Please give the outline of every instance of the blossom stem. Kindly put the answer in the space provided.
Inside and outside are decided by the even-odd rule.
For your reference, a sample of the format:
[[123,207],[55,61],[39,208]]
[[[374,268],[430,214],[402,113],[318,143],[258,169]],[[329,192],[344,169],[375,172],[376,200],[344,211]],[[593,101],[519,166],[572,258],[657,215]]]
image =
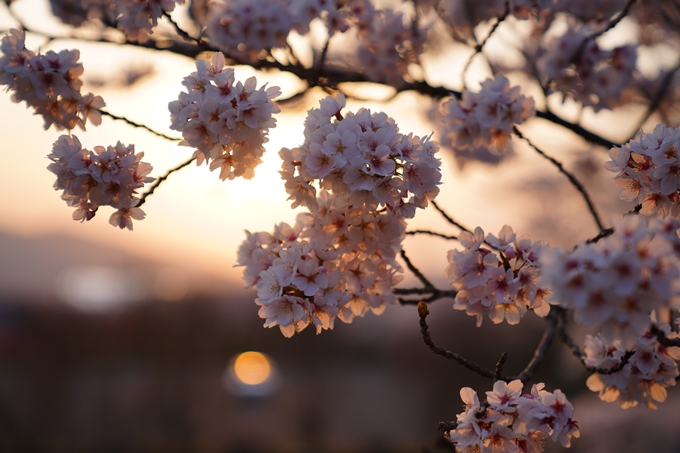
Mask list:
[[548,155],[540,149],[530,140],[522,134],[516,126],[513,126],[514,133],[520,138],[525,140],[536,152],[549,161],[564,175],[565,175],[572,185],[581,193],[598,228],[602,232],[605,228],[601,221],[599,216],[588,194],[583,186],[575,177],[575,176],[565,169],[561,162],[558,161],[554,158]]
[[152,195],[158,186],[164,182],[173,173],[178,171],[192,163],[196,159],[193,157],[179,165],[169,170],[162,176],[157,179],[141,197],[139,202],[136,207],[141,207],[145,202],[148,196]]
[[439,237],[442,238],[449,240],[458,240],[457,236],[447,235],[440,233],[428,230],[412,230],[410,231],[406,231],[405,235],[413,235],[422,234]]
[[531,360],[517,378],[525,383],[530,379],[540,364],[544,357],[555,336],[558,319],[557,310],[553,307],[546,318],[546,325],[544,333],[537,347]]
[[424,275],[410,260],[406,254],[406,253],[403,249],[400,251],[400,255],[409,269],[423,284],[425,288],[431,290],[435,290],[434,286]]
[[123,121],[130,125],[135,127],[144,129],[159,137],[164,138],[171,141],[178,141],[182,140],[181,138],[173,137],[167,135],[163,133],[157,131],[147,126],[133,121],[127,118],[115,115],[103,109],[99,109],[99,111],[103,116],[107,116],[115,120]]
[[[444,349],[436,345],[431,338],[426,320],[426,318],[429,314],[429,310],[426,303],[422,302],[419,302],[418,307],[418,312],[420,319],[421,332],[423,340],[425,343],[434,353],[455,361],[466,368],[485,378],[494,379],[495,377],[495,371],[491,371],[480,366],[464,358],[460,355]],[[511,381],[506,377],[501,375],[499,378],[507,382]]]
[[560,307],[554,306],[553,309],[557,309],[558,319],[559,317],[558,328],[558,333],[561,342],[571,349],[573,355],[580,361],[582,365],[587,371],[605,375],[610,375],[622,370],[628,362],[635,352],[636,351],[630,350],[626,351],[618,364],[610,368],[599,368],[587,365],[585,361],[585,356],[580,349],[566,331],[566,311]]

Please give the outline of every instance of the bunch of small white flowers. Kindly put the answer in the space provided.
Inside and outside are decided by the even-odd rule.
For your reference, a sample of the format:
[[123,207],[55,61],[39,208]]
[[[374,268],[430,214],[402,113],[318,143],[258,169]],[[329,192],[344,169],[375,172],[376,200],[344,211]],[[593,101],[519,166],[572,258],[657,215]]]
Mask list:
[[538,284],[542,255],[548,247],[544,242],[533,242],[527,238],[517,238],[511,227],[506,224],[500,232],[498,238],[490,234],[486,236],[486,241],[495,251],[484,246],[485,237],[482,229],[478,226],[473,233],[463,231],[457,238],[465,250],[449,250],[447,257],[449,264],[444,271],[457,291],[454,306],[455,310],[465,310],[468,315],[477,316],[477,326],[481,325],[485,313],[496,325],[506,320],[510,325],[518,324],[528,309],[532,309],[540,317],[546,316],[551,309],[545,298],[549,293],[545,286]]
[[465,406],[465,411],[457,416],[457,427],[448,434],[449,440],[455,444],[460,452],[537,453],[544,451],[545,440],[549,438],[569,448],[572,437],[580,437],[578,423],[572,419],[574,409],[560,389],[553,393],[543,390],[544,384],[534,384],[530,394],[522,394],[523,384],[519,379],[508,383],[499,380],[494,383],[493,390],[486,392],[487,398],[485,403],[481,405],[475,391],[468,387],[461,389],[460,394]]
[[349,207],[346,200],[322,191],[318,201],[320,208],[316,216],[307,213],[299,214],[295,228],[283,223],[276,226],[274,232],[247,233],[247,239],[241,244],[238,254],[238,265],[245,266],[244,277],[247,285],[256,287],[258,296],[255,302],[260,306],[259,317],[266,319],[264,327],[279,326],[282,333],[288,338],[313,323],[318,333],[326,329],[332,329],[336,317],[349,324],[355,316],[362,316],[369,310],[376,314],[381,314],[387,305],[396,301],[391,288],[401,280],[400,267],[396,261],[396,252],[404,236],[405,222],[390,211],[370,211],[364,207],[357,209]]
[[680,276],[680,263],[678,259],[679,241],[677,232],[680,222],[671,218],[664,220],[636,215],[628,215],[614,222],[614,234],[593,244],[581,244],[569,253],[555,247],[542,256],[541,283],[553,291],[549,302],[573,310],[576,321],[587,326],[598,326],[607,342],[619,338],[625,347],[632,347],[648,329],[652,312],[679,306],[680,288],[677,281]]
[[612,160],[605,163],[605,169],[617,173],[615,177],[616,182],[625,188],[621,195],[621,199],[642,204],[641,214],[650,215],[656,214],[661,217],[671,215],[676,218],[680,217],[680,161],[679,157],[680,137],[680,128],[671,128],[664,125],[657,125],[652,133],[638,132],[632,140],[620,147],[614,147],[609,151],[609,155]]
[[78,50],[63,50],[58,53],[50,51],[43,55],[34,53],[25,47],[25,32],[12,28],[8,34],[3,36],[0,46],[0,84],[5,85],[12,94],[12,100],[18,103],[23,101],[45,120],[45,130],[54,124],[57,129],[72,129],[78,126],[83,129],[88,120],[95,125],[101,124],[101,114],[98,110],[105,105],[101,97],[91,94],[81,95],[80,90],[82,83],[79,77],[83,74],[83,66],[78,61],[80,55]]
[[[589,377],[586,383],[591,391],[598,392],[601,400],[608,402],[617,401],[623,409],[635,406],[641,403],[651,409],[656,409],[656,404],[665,401],[667,394],[666,387],[676,386],[676,379],[679,374],[677,361],[680,360],[680,347],[664,347],[657,340],[656,336],[647,332],[638,338],[632,349],[634,353],[620,371],[608,375],[595,373]],[[599,334],[595,336],[587,336],[585,342],[586,364],[598,368],[610,368],[618,365],[626,352],[619,339],[606,340]],[[680,338],[678,333],[671,333],[668,324],[661,327],[667,338]]]
[[81,222],[92,219],[100,206],[109,205],[117,210],[110,217],[109,223],[122,229],[127,228],[132,231],[132,219],[141,220],[146,216],[143,211],[136,207],[140,200],[136,197],[138,189],[155,179],[147,176],[152,170],[151,164],[141,162],[144,152],[135,153],[133,145],[125,146],[119,142],[113,147],[96,146],[92,151],[84,149],[76,136],[61,135],[54,144],[52,151],[47,157],[53,162],[47,168],[57,176],[54,186],[55,190],[63,190],[62,198],[68,205],[76,208],[72,218]]
[[534,116],[535,111],[533,98],[522,95],[519,86],[510,87],[509,81],[502,75],[498,75],[493,79],[488,79],[481,84],[481,89],[479,93],[474,93],[468,90],[463,91],[461,101],[454,98],[445,99],[442,103],[442,122],[447,135],[451,138],[454,147],[464,149],[495,145],[496,150],[500,152],[506,149],[510,143],[513,126],[520,124]]
[[292,11],[293,0],[287,0],[273,1],[269,0],[236,0],[232,1],[218,1],[211,4],[206,25],[206,34],[214,46],[222,50],[229,55],[238,56],[248,61],[256,61],[259,51],[287,47],[286,39],[290,32],[296,26],[296,18]]
[[554,37],[547,45],[547,49],[541,49],[535,64],[539,71],[541,78],[551,82],[549,89],[570,95],[585,106],[592,106],[596,112],[602,109],[611,109],[621,102],[623,91],[630,86],[634,76],[637,59],[637,51],[635,46],[627,45],[616,47],[610,50],[600,48],[596,40],[588,38],[589,28],[585,26],[577,29],[570,28],[564,34]]
[[127,38],[132,41],[137,41],[141,43],[148,41],[149,36],[152,32],[152,28],[158,24],[158,20],[164,13],[173,11],[176,4],[183,4],[185,0],[112,0],[112,6],[118,14],[116,27],[125,32]]
[[233,68],[225,68],[225,59],[222,53],[218,52],[212,55],[211,61],[201,60],[196,61],[197,71],[192,73],[181,82],[189,91],[180,93],[179,99],[168,104],[171,115],[171,128],[182,132],[184,140],[179,144],[196,148],[195,156],[198,164],[210,162],[210,170],[221,169],[220,176],[221,180],[230,179],[240,176],[250,180],[254,175],[254,169],[260,162],[265,150],[263,146],[268,140],[267,136],[269,129],[276,126],[276,120],[271,116],[281,110],[271,100],[281,94],[279,88],[263,86],[256,90],[256,77],[248,78],[245,83],[235,82]]
[[[405,218],[414,217],[416,207],[424,207],[436,194],[440,177],[439,160],[433,157],[439,146],[434,142],[400,134],[393,120],[381,113],[373,114],[365,109],[342,116],[340,111],[344,106],[344,97],[322,99],[320,109],[310,109],[305,124],[305,144],[300,148],[280,150],[283,164],[281,173],[294,207],[305,206],[310,212],[299,214],[295,228],[281,223],[272,234],[264,232],[250,233],[239,249],[238,264],[245,267],[244,278],[248,286],[256,286],[258,293],[259,316],[266,319],[265,327],[279,326],[284,335],[289,336],[314,323],[318,332],[332,327],[336,316],[347,323],[369,311],[380,314],[388,304],[397,302],[391,288],[402,279],[400,266],[396,260],[406,229]],[[321,188],[318,194],[316,184]]]
[[393,211],[400,217],[413,218],[416,208],[423,208],[438,194],[441,175],[440,169],[441,161],[435,157],[440,145],[427,137],[423,138],[401,135],[393,119],[382,113],[373,113],[363,108],[355,113],[349,112],[343,117],[340,111],[345,105],[345,98],[341,94],[336,98],[328,97],[321,101],[319,109],[311,109],[305,121],[305,142],[301,147],[292,149],[283,148],[280,153],[283,163],[281,174],[294,207],[301,205],[306,207],[314,214],[317,210],[315,181],[321,187],[326,188],[336,197],[348,196],[348,203],[355,208],[365,207],[375,210],[383,207]]
[[406,17],[403,13],[389,9],[385,9],[374,13],[367,27],[359,35],[359,46],[357,50],[358,63],[362,71],[372,80],[383,81],[388,84],[397,87],[404,84],[404,80],[408,77],[408,68],[410,64],[417,62],[425,40],[425,33],[414,33],[414,26],[406,21]]

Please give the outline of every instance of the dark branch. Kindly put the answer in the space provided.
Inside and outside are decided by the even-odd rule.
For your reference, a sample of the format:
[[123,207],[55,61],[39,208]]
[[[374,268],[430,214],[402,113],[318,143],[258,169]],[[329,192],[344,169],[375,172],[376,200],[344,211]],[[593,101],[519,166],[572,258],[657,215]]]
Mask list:
[[169,170],[162,176],[157,179],[141,197],[139,202],[136,207],[141,207],[145,202],[148,197],[153,194],[156,189],[173,173],[178,171],[192,163],[196,159],[193,157],[179,165]]
[[156,131],[145,125],[135,122],[124,117],[118,116],[111,113],[107,111],[99,109],[99,110],[102,115],[107,116],[115,120],[123,121],[128,124],[135,127],[144,129],[152,133],[157,136],[164,138],[171,141],[178,141],[183,140],[180,138],[172,137],[160,132]]
[[434,286],[410,260],[403,249],[400,251],[400,255],[406,264],[408,268],[421,282],[428,289],[432,292],[436,290]]
[[560,341],[570,348],[574,356],[580,361],[582,365],[587,371],[599,374],[610,375],[621,371],[626,365],[635,352],[634,350],[626,351],[618,364],[610,368],[599,368],[588,365],[585,360],[586,356],[582,353],[580,349],[566,331],[566,310],[556,306],[552,309],[558,309],[557,312],[559,320],[558,325],[558,329]]
[[638,124],[638,126],[626,142],[627,142],[633,139],[639,130],[643,127],[645,123],[658,108],[672,82],[674,76],[679,69],[680,71],[680,60],[677,65],[666,74],[662,82],[656,95],[646,110],[645,114]]
[[520,138],[525,140],[536,152],[556,166],[559,171],[566,176],[572,185],[581,193],[598,228],[601,231],[605,229],[595,208],[588,194],[582,184],[569,172],[563,167],[562,163],[558,161],[541,150],[519,131],[518,128],[513,126],[514,133]]
[[422,234],[434,236],[442,238],[449,240],[457,240],[457,236],[446,235],[439,233],[427,230],[412,230],[410,231],[406,231],[405,235],[413,235]]
[[[613,228],[607,228],[602,230],[595,236],[585,241],[586,244],[590,244],[598,242],[598,241],[611,235],[615,232]],[[642,205],[638,204],[630,211],[626,214],[638,214],[642,207]]]
[[553,307],[545,320],[547,320],[544,333],[537,347],[531,360],[517,378],[524,383],[531,379],[532,376],[540,364],[544,357],[555,336],[558,319],[557,310]]
[[[220,51],[204,41],[197,41],[189,36],[192,42],[185,42],[175,41],[167,45],[158,43],[154,40],[150,39],[144,43],[127,41],[123,42],[118,42],[106,36],[94,39],[85,38],[80,36],[66,36],[56,37],[40,32],[24,29],[54,39],[75,39],[90,42],[132,46],[162,52],[169,52],[195,59],[204,51]],[[237,65],[247,65],[257,70],[277,70],[290,73],[312,84],[317,80],[315,67],[307,68],[299,64],[284,64],[273,59],[269,60],[245,61],[232,55],[225,54],[228,64]],[[590,142],[594,144],[610,148],[616,144],[578,125],[567,121],[550,112],[536,111],[536,116],[566,128]],[[336,86],[340,83],[347,82],[377,82],[362,73],[348,69],[342,66],[333,66],[326,64],[323,73],[325,84],[329,86]],[[461,93],[448,88],[432,86],[423,81],[406,82],[398,88],[398,92],[413,91],[438,99],[449,96],[461,97]]]
[[591,39],[594,39],[604,34],[614,28],[623,18],[627,16],[632,6],[637,0],[628,0],[622,11],[608,23],[607,27],[600,31],[588,37]]
[[489,39],[497,29],[500,24],[506,19],[510,11],[509,1],[505,0],[505,9],[502,15],[498,17],[496,21],[487,35],[482,42],[477,44],[474,49],[474,53],[470,56],[464,67],[462,74],[463,85],[466,86],[465,81],[465,76],[474,58],[477,54],[481,53],[484,47]]
[[[429,333],[429,328],[426,321],[426,318],[429,314],[429,310],[426,303],[420,302],[418,305],[418,313],[420,318],[421,334],[425,343],[434,353],[455,361],[466,368],[485,378],[494,379],[495,375],[495,371],[491,371],[469,361],[458,354],[446,350],[434,344]],[[503,376],[499,376],[501,380],[508,380]]]
[[190,35],[177,24],[172,18],[170,14],[164,10],[163,15],[173,26],[177,34],[186,40],[196,44],[197,46],[205,48],[209,50],[205,42],[200,38],[195,38]]
[[471,233],[469,229],[457,222],[444,211],[435,201],[431,201],[431,203],[436,210],[442,215],[447,222],[454,226],[455,226],[463,231]]
[[494,381],[498,381],[499,380],[502,373],[503,367],[508,358],[508,354],[507,352],[503,352],[500,357],[498,362],[497,362],[495,367],[494,378],[493,376]]
[[588,130],[577,124],[567,121],[551,112],[545,112],[538,110],[536,112],[536,117],[539,118],[544,119],[553,123],[561,126],[571,131],[577,135],[592,143],[609,149],[615,146],[618,146],[618,144],[602,137]]
[[667,347],[680,347],[680,338],[675,338],[671,339],[667,337],[665,333],[656,325],[652,324],[650,331],[651,334],[656,336],[658,341],[662,346]]

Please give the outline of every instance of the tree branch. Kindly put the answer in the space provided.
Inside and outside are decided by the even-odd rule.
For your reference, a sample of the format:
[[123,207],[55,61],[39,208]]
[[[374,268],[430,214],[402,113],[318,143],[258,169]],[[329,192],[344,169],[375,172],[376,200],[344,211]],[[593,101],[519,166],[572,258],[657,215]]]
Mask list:
[[103,115],[111,118],[115,120],[122,121],[130,125],[135,127],[144,129],[159,137],[164,138],[170,141],[180,141],[183,139],[169,136],[163,133],[156,131],[149,127],[145,125],[135,122],[124,117],[118,116],[111,113],[100,108],[99,112]]
[[[425,343],[434,353],[455,361],[466,368],[483,377],[491,379],[494,379],[496,373],[467,360],[460,355],[444,349],[434,344],[429,333],[429,328],[426,321],[426,318],[429,314],[429,310],[426,303],[420,302],[418,305],[418,312],[420,319],[421,332],[423,340]],[[508,381],[504,376],[498,376],[502,380]]]
[[531,379],[531,378],[543,359],[555,336],[558,319],[557,310],[552,308],[546,319],[546,325],[544,333],[537,347],[531,360],[517,378],[524,383]]
[[178,171],[192,163],[196,159],[193,157],[179,165],[169,170],[162,176],[158,178],[140,198],[140,200],[136,207],[141,207],[146,201],[147,197],[151,196],[158,187],[173,173]]
[[455,240],[459,239],[456,236],[446,235],[428,230],[412,230],[410,231],[406,231],[405,235],[413,235],[422,234],[434,236],[442,238],[449,240]]
[[573,355],[580,361],[582,365],[587,371],[599,374],[610,375],[620,371],[623,369],[635,352],[634,350],[629,350],[624,353],[618,364],[610,368],[601,368],[590,366],[585,361],[586,357],[570,336],[566,333],[566,311],[560,307],[555,306],[552,308],[557,308],[559,320],[558,327],[559,338],[565,345],[571,349]]
[[605,229],[595,208],[588,194],[582,184],[569,172],[563,167],[562,163],[551,157],[541,150],[522,134],[517,127],[513,126],[514,133],[520,138],[525,140],[533,149],[543,157],[552,163],[561,173],[565,175],[572,185],[581,193],[598,228],[601,231]]

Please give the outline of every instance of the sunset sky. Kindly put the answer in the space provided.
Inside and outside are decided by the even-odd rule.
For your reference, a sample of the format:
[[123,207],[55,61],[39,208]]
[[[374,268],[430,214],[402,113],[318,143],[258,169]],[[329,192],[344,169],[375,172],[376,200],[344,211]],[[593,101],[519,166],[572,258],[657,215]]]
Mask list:
[[[42,118],[33,115],[24,104],[13,104],[8,93],[0,93],[0,121],[4,144],[0,159],[0,231],[23,236],[58,233],[119,247],[138,255],[169,263],[177,263],[224,278],[240,280],[239,271],[233,269],[237,247],[244,238],[243,230],[271,230],[279,221],[294,222],[295,213],[290,210],[279,174],[280,160],[277,153],[282,146],[293,147],[301,144],[305,110],[317,105],[323,94],[320,90],[309,93],[306,104],[292,112],[285,110],[277,118],[277,127],[271,131],[263,164],[256,169],[254,180],[220,181],[217,172],[193,165],[171,176],[145,204],[146,220],[135,222],[133,232],[115,229],[107,223],[112,209],[103,206],[92,221],[82,224],[71,220],[71,211],[52,187],[55,177],[46,169],[52,144],[63,132],[42,129]],[[84,66],[85,90],[103,96],[108,110],[174,136],[179,133],[170,130],[167,104],[179,96],[182,78],[194,70],[194,62],[186,58],[110,45],[88,45],[76,41],[58,40],[47,45],[38,37],[29,35],[27,46],[35,50],[79,48]],[[499,167],[471,166],[461,173],[447,150],[441,152],[443,177],[442,192],[438,200],[458,220],[471,228],[481,224],[487,232],[497,233],[506,222],[521,230],[529,221],[528,212],[547,200],[524,198],[519,182],[536,168],[547,177],[555,177],[557,171],[519,143],[518,156],[508,165]],[[193,150],[154,136],[146,131],[104,117],[101,127],[88,126],[87,132],[73,131],[85,148],[112,145],[118,140],[145,152],[144,161],[151,163],[156,177],[190,157]],[[362,106],[385,111],[396,119],[402,132],[428,136],[435,128],[424,119],[431,100],[407,93],[390,102],[381,104],[349,103],[347,108],[355,110]],[[443,279],[447,250],[454,246],[440,240],[407,238],[405,245],[410,254],[436,279]],[[582,218],[570,227],[585,238],[595,231],[578,196],[570,191],[559,203],[560,210],[577,212]],[[153,72],[131,88],[88,84],[94,80],[117,80],[127,69],[151,65]],[[408,228],[428,228],[447,234],[457,234],[432,209],[419,213]],[[266,82],[283,87],[284,98],[296,84],[290,75],[266,76],[258,74],[258,87]],[[433,61],[441,70],[434,74],[432,83],[443,83],[448,74],[460,73],[460,61]],[[526,125],[536,143],[555,142],[555,131]],[[61,27],[45,18],[26,22],[37,29],[62,31]],[[569,135],[562,131],[562,146],[549,148],[551,153],[570,149]],[[255,72],[239,66],[236,70],[237,79],[244,80]],[[0,29],[12,26],[5,14],[0,13]],[[47,17],[38,13],[29,17]]]

